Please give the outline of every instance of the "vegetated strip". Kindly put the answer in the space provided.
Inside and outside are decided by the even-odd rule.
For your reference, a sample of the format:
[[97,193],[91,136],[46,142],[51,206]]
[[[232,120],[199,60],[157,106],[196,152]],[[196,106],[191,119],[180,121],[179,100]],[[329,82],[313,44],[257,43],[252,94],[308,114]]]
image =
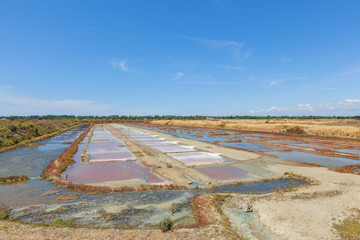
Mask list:
[[51,180],[52,179],[61,178],[61,174],[71,165],[74,163],[73,156],[77,151],[79,143],[83,140],[90,130],[92,126],[91,124],[64,152],[56,158],[46,167],[41,175],[41,177],[46,178]]
[[173,184],[159,185],[142,185],[138,187],[133,187],[125,186],[114,188],[103,186],[95,186],[80,184],[76,184],[61,178],[61,174],[70,166],[74,163],[73,156],[78,151],[78,146],[85,137],[93,126],[89,126],[71,145],[70,147],[66,149],[63,153],[56,158],[46,167],[41,175],[42,179],[46,179],[51,181],[59,187],[62,187],[67,189],[76,191],[80,192],[93,193],[123,192],[137,191],[158,190],[164,190],[162,189],[171,190],[176,190],[185,189],[185,187],[178,186]]
[[0,184],[8,184],[23,183],[27,182],[29,179],[29,177],[24,175],[19,175],[21,176],[14,176],[0,177]]
[[0,153],[1,153],[19,148],[20,147],[22,147],[28,144],[44,140],[45,139],[52,137],[67,131],[71,129],[85,124],[78,124],[69,127],[58,130],[58,131],[47,134],[33,138],[29,140],[26,140],[11,146],[4,147],[0,149]]

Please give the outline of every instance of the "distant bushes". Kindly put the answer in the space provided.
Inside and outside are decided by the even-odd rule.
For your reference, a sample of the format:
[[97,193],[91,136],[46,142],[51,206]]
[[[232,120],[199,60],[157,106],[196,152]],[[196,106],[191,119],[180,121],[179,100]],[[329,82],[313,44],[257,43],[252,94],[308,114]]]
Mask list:
[[77,119],[55,119],[51,120],[39,119],[16,119],[12,120],[8,119],[2,119],[0,122],[0,148],[12,146],[22,142],[60,131],[60,130],[64,129],[81,124],[81,121]]

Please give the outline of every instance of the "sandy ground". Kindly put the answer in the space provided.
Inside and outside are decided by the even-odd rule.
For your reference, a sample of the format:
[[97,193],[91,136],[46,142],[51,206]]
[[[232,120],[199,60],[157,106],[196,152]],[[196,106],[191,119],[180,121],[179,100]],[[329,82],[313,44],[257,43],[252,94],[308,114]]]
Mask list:
[[186,239],[190,240],[197,239],[213,239],[226,240],[228,239],[226,234],[220,231],[215,230],[214,226],[210,226],[196,229],[184,229],[174,230],[164,233],[159,230],[149,230],[145,229],[131,230],[109,229],[97,229],[75,228],[62,228],[38,226],[26,225],[12,222],[0,221],[0,240],[20,240],[27,239],[31,240],[54,239],[60,240],[60,239],[83,240],[85,239],[90,240],[106,239],[117,240],[123,239],[130,240],[179,240]]
[[352,174],[336,173],[325,168],[315,167],[297,167],[281,165],[272,165],[273,171],[278,171],[283,172],[288,171],[315,179],[319,184],[307,187],[303,187],[296,191],[283,193],[275,193],[257,197],[240,195],[236,195],[226,204],[239,204],[245,201],[252,202],[254,207],[254,211],[258,215],[260,222],[280,239],[297,239],[301,240],[310,239],[338,239],[332,231],[332,224],[350,215],[352,208],[360,208],[360,176]]

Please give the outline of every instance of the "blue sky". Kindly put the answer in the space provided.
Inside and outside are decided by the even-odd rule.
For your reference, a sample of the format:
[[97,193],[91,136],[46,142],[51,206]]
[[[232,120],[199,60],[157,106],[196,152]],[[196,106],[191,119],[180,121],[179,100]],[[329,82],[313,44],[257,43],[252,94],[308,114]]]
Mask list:
[[107,115],[111,114],[128,115],[351,115],[360,115],[360,1],[249,1],[229,0],[189,1],[165,0],[139,1],[135,0],[121,1],[34,1],[2,0],[0,4],[0,115],[63,114],[86,115]]

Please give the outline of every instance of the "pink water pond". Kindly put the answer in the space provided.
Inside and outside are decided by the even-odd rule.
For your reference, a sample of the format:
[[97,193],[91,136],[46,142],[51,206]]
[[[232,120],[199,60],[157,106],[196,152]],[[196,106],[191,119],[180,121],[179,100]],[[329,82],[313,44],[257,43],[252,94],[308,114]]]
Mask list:
[[232,166],[221,166],[217,167],[212,167],[198,168],[197,170],[205,174],[215,180],[219,182],[223,182],[240,180],[242,179],[251,178],[252,176],[248,174],[248,173],[236,167]]
[[147,184],[164,184],[165,181],[151,173],[149,169],[143,167],[133,161],[127,162],[112,163],[102,164],[78,164],[71,168],[66,172],[68,180],[75,183],[85,184],[98,183],[112,181],[122,181],[134,179],[140,179],[144,180]]

